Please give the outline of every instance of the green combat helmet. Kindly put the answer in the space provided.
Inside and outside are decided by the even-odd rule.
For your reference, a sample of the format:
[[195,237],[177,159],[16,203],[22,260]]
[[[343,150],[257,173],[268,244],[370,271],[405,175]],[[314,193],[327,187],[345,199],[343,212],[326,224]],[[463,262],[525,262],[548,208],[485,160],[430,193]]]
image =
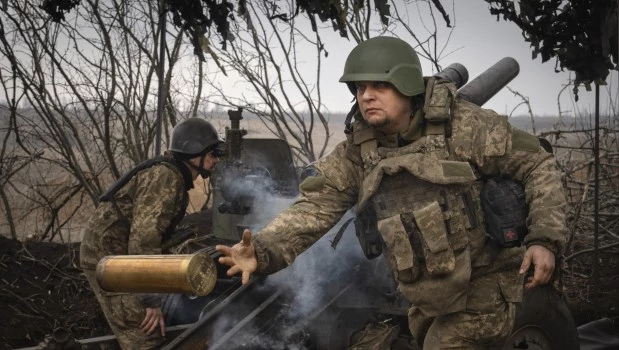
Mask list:
[[354,95],[356,90],[353,82],[362,81],[383,81],[391,83],[402,94],[406,96],[415,96],[425,91],[421,65],[417,54],[409,44],[399,38],[382,36],[369,39],[356,46],[349,55],[346,61],[343,74],[339,81],[346,83]]

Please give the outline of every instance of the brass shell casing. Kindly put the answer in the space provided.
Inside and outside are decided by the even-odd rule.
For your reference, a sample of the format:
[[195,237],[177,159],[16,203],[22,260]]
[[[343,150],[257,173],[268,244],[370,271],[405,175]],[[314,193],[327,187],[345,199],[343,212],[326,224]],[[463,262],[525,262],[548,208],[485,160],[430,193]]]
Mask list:
[[186,293],[201,296],[207,295],[214,289],[217,277],[215,262],[207,253],[195,253],[197,254],[173,255],[135,255],[107,256],[100,260],[96,269],[96,278],[99,285],[105,292],[153,293]]

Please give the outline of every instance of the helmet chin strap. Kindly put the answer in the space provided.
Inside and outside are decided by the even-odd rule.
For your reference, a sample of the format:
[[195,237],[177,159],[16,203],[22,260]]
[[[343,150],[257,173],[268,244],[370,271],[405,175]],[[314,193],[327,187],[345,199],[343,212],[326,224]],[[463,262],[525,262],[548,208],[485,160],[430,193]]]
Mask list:
[[195,164],[188,160],[184,162],[184,163],[198,172],[202,178],[206,179],[207,178],[211,175],[211,171],[204,168],[204,163],[206,155],[207,154],[203,154],[200,159],[200,164],[201,165],[197,166]]

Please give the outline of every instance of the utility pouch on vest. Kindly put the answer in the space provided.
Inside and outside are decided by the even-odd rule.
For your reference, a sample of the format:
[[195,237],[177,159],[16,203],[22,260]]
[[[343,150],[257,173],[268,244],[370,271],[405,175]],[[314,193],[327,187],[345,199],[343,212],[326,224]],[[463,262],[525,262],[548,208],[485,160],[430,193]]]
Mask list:
[[429,79],[427,88],[432,91],[431,94],[427,94],[424,106],[424,119],[426,120],[425,133],[428,135],[439,135],[446,134],[446,128],[449,121],[451,105],[456,95],[455,85],[449,83],[439,82],[433,79]]
[[413,212],[414,217],[424,242],[424,251],[426,268],[430,274],[434,276],[447,274],[452,272],[455,267],[455,256],[447,237],[447,232],[442,211],[439,204],[435,201],[429,205]]
[[373,259],[381,255],[383,242],[378,231],[376,214],[372,205],[366,205],[362,212],[357,214],[355,221],[355,231],[363,252],[367,259]]
[[395,215],[388,218],[379,220],[377,224],[379,231],[387,249],[386,253],[389,261],[390,266],[395,278],[400,282],[409,283],[415,282],[420,277],[420,272],[419,263],[411,245],[407,231],[404,226],[400,215]]
[[528,214],[528,208],[523,184],[510,179],[498,177],[486,179],[483,185],[480,193],[481,205],[483,210],[486,234],[498,245],[505,248],[520,246],[525,236],[528,232],[526,221]]
[[445,122],[449,119],[450,115],[449,113],[452,101],[452,92],[447,84],[434,84],[433,87],[431,96],[427,97],[427,102],[424,106],[424,118],[428,121],[435,123]]

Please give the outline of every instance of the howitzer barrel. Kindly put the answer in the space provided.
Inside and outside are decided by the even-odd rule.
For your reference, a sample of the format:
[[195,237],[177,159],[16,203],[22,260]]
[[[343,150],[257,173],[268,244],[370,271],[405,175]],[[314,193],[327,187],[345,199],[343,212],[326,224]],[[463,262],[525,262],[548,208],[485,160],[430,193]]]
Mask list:
[[510,57],[505,57],[496,63],[467,84],[458,90],[458,95],[463,99],[480,106],[484,104],[499,91],[504,87],[514,78],[519,74],[519,65],[517,61]]
[[201,296],[207,295],[214,289],[217,277],[216,267],[212,258],[207,253],[196,253],[198,254],[174,255],[140,255],[106,256],[98,263],[96,271],[96,279],[102,289],[109,292],[154,293],[186,293]]

